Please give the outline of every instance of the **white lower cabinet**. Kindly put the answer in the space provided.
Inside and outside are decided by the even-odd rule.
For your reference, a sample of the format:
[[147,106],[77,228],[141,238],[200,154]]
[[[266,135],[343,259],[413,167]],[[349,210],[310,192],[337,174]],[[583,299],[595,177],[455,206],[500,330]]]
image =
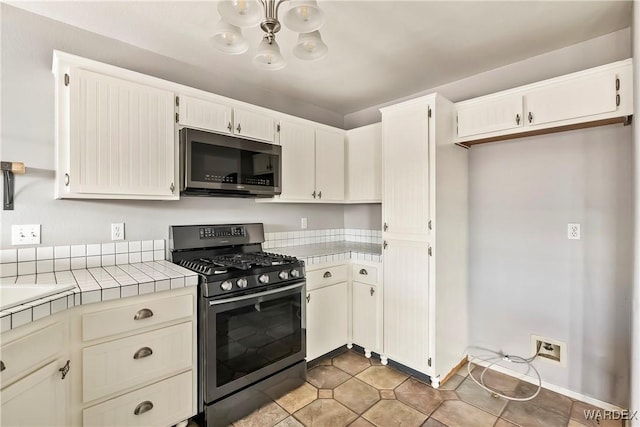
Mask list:
[[352,310],[352,332],[353,342],[361,346],[365,349],[366,356],[370,357],[372,350],[379,350],[377,320],[379,315],[378,311],[377,294],[377,286],[353,281],[352,286],[353,297]]
[[66,358],[61,358],[50,363],[11,385],[2,389],[1,394],[0,426],[68,426],[67,385],[68,381],[62,380],[60,369],[65,366]]
[[1,404],[0,417],[0,426],[65,426],[69,424],[69,406],[70,372],[76,368],[69,362],[68,347],[68,323],[65,316],[56,315],[7,332],[2,334],[1,340],[3,344],[0,351],[1,358],[0,397]]
[[[328,352],[347,344],[348,338],[348,317],[349,313],[348,302],[348,283],[344,281],[307,291],[306,329],[307,349],[307,360],[309,361],[317,358]],[[326,269],[323,275],[330,274],[334,276],[332,269]],[[313,288],[316,284],[308,280],[308,288]]]
[[83,425],[88,426],[163,426],[172,425],[191,416],[191,407],[194,400],[191,373],[187,372],[181,374],[94,406],[88,408],[83,411]]

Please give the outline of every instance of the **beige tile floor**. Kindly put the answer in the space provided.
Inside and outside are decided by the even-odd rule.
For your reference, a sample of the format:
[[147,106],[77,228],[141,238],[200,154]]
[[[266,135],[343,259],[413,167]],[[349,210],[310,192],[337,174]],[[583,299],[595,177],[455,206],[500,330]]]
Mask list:
[[[350,350],[332,358],[323,360],[308,371],[308,378],[305,384],[274,402],[261,408],[243,419],[234,423],[234,427],[337,427],[341,426],[364,427],[368,426],[437,427],[488,427],[538,426],[543,427],[621,427],[621,422],[585,420],[584,410],[596,408],[545,389],[534,399],[528,402],[516,402],[493,397],[468,378],[466,366],[438,389],[433,388],[417,379],[387,366],[381,366],[378,360],[366,358],[355,350]],[[518,396],[528,396],[535,388],[530,384],[502,374],[489,371],[485,375],[485,382],[507,394]]]

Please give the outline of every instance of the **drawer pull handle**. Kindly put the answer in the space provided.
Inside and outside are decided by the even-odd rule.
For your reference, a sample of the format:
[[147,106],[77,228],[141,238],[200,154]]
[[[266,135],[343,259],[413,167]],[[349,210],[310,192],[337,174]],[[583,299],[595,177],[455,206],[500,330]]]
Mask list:
[[360,275],[368,275],[368,274],[367,270],[363,268],[363,270],[362,268],[359,272]]
[[331,278],[332,276],[331,272],[327,271],[323,274],[324,279],[325,278]]
[[153,312],[152,310],[145,308],[140,310],[135,314],[134,319],[135,320],[141,320],[147,318],[152,317],[154,313]]
[[150,401],[145,401],[139,404],[138,404],[134,410],[134,414],[136,415],[140,415],[153,409],[154,404]]
[[65,365],[61,368],[60,367],[59,372],[61,372],[61,379],[63,379],[63,381],[70,370],[70,360],[67,360]]
[[147,357],[152,355],[153,353],[152,349],[148,347],[144,347],[140,349],[134,354],[133,358],[136,360]]
[[2,361],[0,361],[0,372],[4,371],[5,369],[6,371],[6,366],[4,362]]

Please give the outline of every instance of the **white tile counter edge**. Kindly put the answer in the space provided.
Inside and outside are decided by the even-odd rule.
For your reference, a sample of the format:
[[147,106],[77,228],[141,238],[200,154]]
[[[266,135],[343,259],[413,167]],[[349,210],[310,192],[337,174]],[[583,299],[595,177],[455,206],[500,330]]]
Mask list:
[[0,312],[0,332],[5,332],[23,325],[76,306],[181,288],[198,285],[198,274],[165,260],[155,261],[80,269],[2,278],[0,283],[33,284],[58,283],[75,285],[74,289],[25,303]]

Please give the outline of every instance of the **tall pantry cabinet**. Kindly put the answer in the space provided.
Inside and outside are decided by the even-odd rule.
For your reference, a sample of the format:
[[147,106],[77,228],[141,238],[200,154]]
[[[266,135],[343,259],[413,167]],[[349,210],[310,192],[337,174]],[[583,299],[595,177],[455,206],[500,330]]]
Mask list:
[[468,158],[467,149],[453,144],[454,126],[454,105],[440,95],[434,94],[382,108],[383,182],[382,195],[384,298],[384,357],[429,376],[433,386],[438,387],[465,357],[467,343],[467,298]]

